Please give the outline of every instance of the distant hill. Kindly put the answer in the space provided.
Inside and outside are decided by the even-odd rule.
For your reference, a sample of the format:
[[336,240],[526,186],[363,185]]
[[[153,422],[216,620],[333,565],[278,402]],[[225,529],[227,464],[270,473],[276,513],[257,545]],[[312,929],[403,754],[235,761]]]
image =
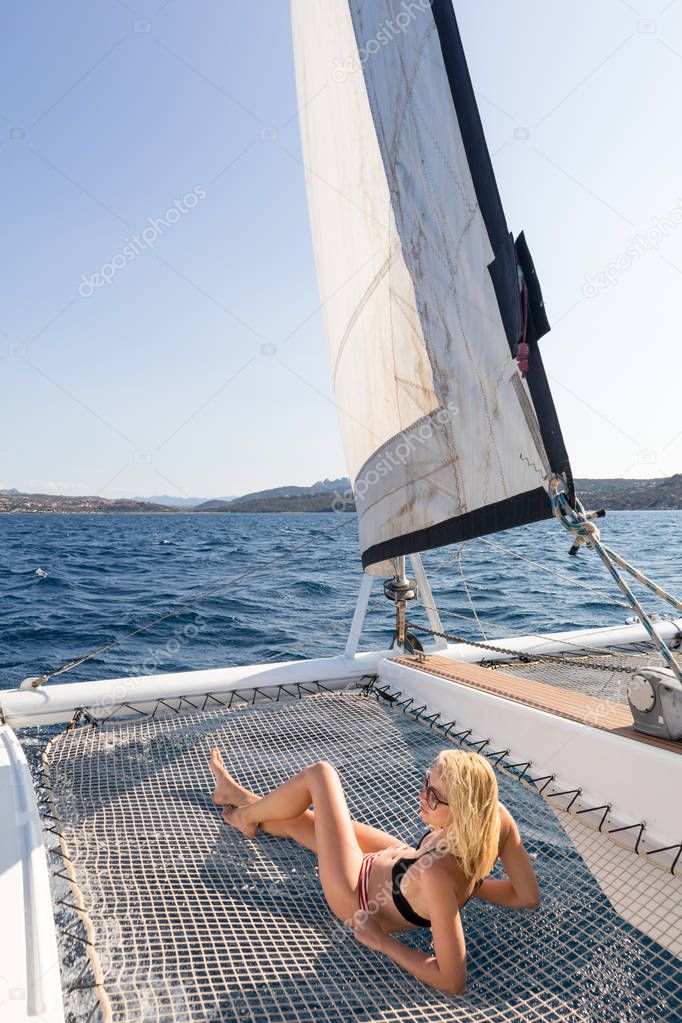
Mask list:
[[[91,513],[112,513],[133,512],[138,513],[251,512],[310,512],[355,511],[354,504],[344,502],[350,485],[347,477],[333,480],[321,480],[309,487],[296,485],[274,488],[231,499],[225,498],[202,500],[195,507],[187,502],[195,499],[160,498],[156,499],[108,499],[97,496],[71,496],[23,493],[15,489],[0,490],[0,513],[26,512]],[[663,479],[576,479],[576,491],[587,509],[626,510],[682,510],[682,473]]]
[[608,510],[682,510],[682,473],[667,478],[646,479],[575,479],[576,490],[584,506],[593,509],[604,507]]
[[[346,477],[332,480],[326,479],[309,486],[289,485],[247,494],[229,501],[218,499],[206,501],[196,507],[195,511],[220,512],[331,511],[334,503],[351,485]],[[347,510],[354,510],[354,505]]]
[[193,510],[196,512],[221,512],[226,513],[265,512],[310,512],[355,511],[354,503],[339,502],[338,491],[323,491],[311,494],[285,495],[280,497],[240,499],[229,503],[219,502],[207,502],[203,505]]
[[[682,473],[663,479],[576,479],[576,490],[583,504],[590,509],[605,508],[609,510],[682,510]],[[228,503],[220,500],[205,502],[194,511],[234,512],[329,511],[340,510],[339,497],[343,498],[351,486],[347,477],[331,481],[325,480],[308,487],[282,487],[243,496]],[[355,511],[354,503],[344,503],[343,511]]]
[[0,513],[34,512],[81,513],[124,513],[128,512],[143,513],[174,512],[182,510],[135,499],[108,499],[97,496],[70,496],[35,493],[31,494],[22,493],[14,489],[9,490],[0,490]]
[[[0,513],[39,512],[66,513],[114,513],[137,512],[145,513],[212,512],[238,511],[245,512],[272,512],[281,511],[304,512],[328,512],[334,510],[334,502],[350,488],[348,478],[318,481],[311,486],[284,486],[249,494],[236,498],[218,498],[210,500],[164,496],[151,498],[111,499],[96,496],[75,496],[23,493],[14,488],[0,491]],[[346,510],[354,511],[352,503]]]
[[[173,507],[182,508],[186,510],[190,510],[206,501],[206,497],[180,497],[168,495],[157,495],[145,497],[137,496],[131,499],[139,502],[152,503],[172,508]],[[224,502],[229,502],[235,499],[231,496],[226,497],[225,496],[215,499]]]

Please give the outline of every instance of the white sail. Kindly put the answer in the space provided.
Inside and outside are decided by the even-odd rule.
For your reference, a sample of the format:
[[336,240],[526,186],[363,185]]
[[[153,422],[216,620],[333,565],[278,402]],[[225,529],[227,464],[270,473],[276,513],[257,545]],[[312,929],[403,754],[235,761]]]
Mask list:
[[[537,338],[546,329],[540,292],[523,238],[517,248],[508,232],[480,124],[450,0],[430,3],[425,0],[293,0],[293,29],[302,140],[313,242],[343,444],[357,507],[364,567],[378,569],[382,560],[549,516],[548,480],[563,473],[570,487],[570,471],[537,347]],[[530,351],[528,374],[523,377],[514,354],[525,325]],[[527,304],[520,293],[519,264],[525,273]]]

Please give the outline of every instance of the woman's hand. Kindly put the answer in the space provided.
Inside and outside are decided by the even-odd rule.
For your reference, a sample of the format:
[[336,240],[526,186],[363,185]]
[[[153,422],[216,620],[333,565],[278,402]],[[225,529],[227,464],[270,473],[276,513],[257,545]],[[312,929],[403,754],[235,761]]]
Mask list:
[[500,804],[501,834],[499,855],[507,875],[507,879],[485,879],[476,892],[478,898],[491,903],[517,909],[536,909],[540,902],[540,894],[537,880],[532,861],[524,847],[515,822],[507,810]]
[[385,941],[386,935],[374,917],[363,910],[357,910],[353,918],[353,923],[354,933],[357,940],[369,948],[374,950],[381,951]]

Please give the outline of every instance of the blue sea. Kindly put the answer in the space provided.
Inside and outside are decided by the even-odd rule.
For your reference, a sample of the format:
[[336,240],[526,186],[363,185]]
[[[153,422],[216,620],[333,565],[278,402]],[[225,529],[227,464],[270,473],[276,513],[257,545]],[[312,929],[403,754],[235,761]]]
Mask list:
[[[17,514],[0,516],[1,688],[14,687],[26,676],[48,673],[109,643],[113,645],[53,681],[76,681],[329,655],[342,651],[361,579],[356,517],[349,514],[230,514],[104,515]],[[570,536],[552,520],[426,553],[424,559],[446,630],[473,639],[622,623],[631,612],[618,604],[619,594],[595,553],[584,550],[569,558]],[[603,539],[676,596],[682,594],[682,512],[612,512],[601,522]],[[392,636],[392,610],[376,581],[361,649],[387,646]],[[184,606],[184,610],[126,640],[125,635]],[[671,611],[637,586],[650,611]],[[423,612],[411,608],[410,620],[425,623]]]

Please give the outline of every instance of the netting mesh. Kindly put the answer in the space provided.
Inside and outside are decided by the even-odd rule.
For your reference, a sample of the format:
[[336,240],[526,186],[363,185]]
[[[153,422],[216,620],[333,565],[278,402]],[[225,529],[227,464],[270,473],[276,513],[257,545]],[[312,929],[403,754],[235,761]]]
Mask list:
[[620,847],[607,835],[582,826],[578,818],[561,811],[555,811],[559,822],[566,831],[588,867],[621,916],[679,957],[682,957],[682,900],[680,896],[680,878],[662,870],[642,857],[633,857],[630,851]]
[[[73,729],[49,746],[45,760],[54,807],[73,875],[93,925],[95,951],[103,972],[104,1003],[117,1023],[160,1021],[395,1021],[653,1021],[678,1019],[682,1013],[682,963],[656,941],[626,923],[614,909],[549,805],[516,781],[500,772],[501,798],[515,816],[538,873],[544,901],[536,912],[515,912],[473,900],[463,911],[470,979],[465,995],[456,999],[431,990],[381,954],[365,948],[332,916],[321,891],[314,854],[290,841],[265,834],[250,842],[223,823],[211,802],[207,751],[218,744],[230,772],[259,794],[315,760],[330,759],[340,773],[352,815],[409,840],[423,830],[413,812],[423,770],[449,741],[420,721],[364,693],[341,692],[272,704]],[[431,953],[430,931],[411,931],[399,938]],[[680,881],[672,877],[665,897],[674,900],[679,939]],[[639,859],[619,850],[625,864]]]
[[558,656],[555,660],[539,660],[526,662],[485,662],[487,668],[549,684],[591,696],[604,698],[614,702],[627,704],[627,686],[633,675],[639,668],[650,666],[665,667],[664,661],[657,651],[653,651],[637,654],[590,654],[578,657],[569,653],[563,662]]

